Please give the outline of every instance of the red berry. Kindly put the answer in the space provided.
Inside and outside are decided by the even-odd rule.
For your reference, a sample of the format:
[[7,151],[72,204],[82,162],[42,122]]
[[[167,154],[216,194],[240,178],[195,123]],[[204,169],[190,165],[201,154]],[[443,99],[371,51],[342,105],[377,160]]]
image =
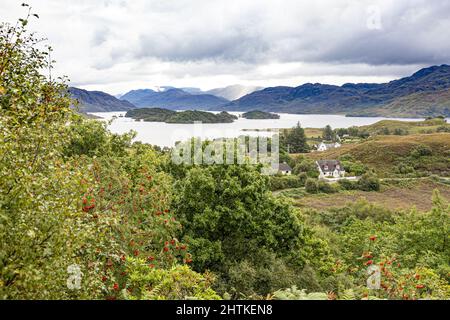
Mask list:
[[163,251],[164,249],[164,252],[168,252],[169,250],[169,248],[168,247],[164,247]]
[[103,276],[102,279],[103,282],[106,282],[107,281],[107,277],[105,276]]
[[378,238],[375,236],[371,236],[370,239],[372,241],[374,241]]
[[116,283],[114,283],[113,288],[116,292],[117,291],[119,290],[119,285]]
[[365,265],[372,265],[373,264],[373,260],[370,260],[366,262]]

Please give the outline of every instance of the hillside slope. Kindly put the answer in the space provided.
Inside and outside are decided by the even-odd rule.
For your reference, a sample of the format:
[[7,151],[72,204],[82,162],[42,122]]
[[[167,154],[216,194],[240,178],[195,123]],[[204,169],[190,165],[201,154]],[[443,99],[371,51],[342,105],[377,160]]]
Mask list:
[[[403,136],[376,136],[364,142],[357,144],[345,144],[340,148],[330,150],[323,152],[316,152],[305,155],[309,158],[314,160],[329,159],[338,159],[344,155],[349,155],[374,169],[382,176],[387,177],[391,174],[395,173],[398,166],[403,164],[412,165],[416,171],[429,172],[445,176],[450,176],[450,133],[436,133],[434,134],[422,134]],[[431,151],[431,155],[415,158],[412,156],[414,151],[421,146],[427,146]]]
[[431,116],[450,116],[450,65],[442,65],[423,69],[408,77],[382,84],[347,84],[340,86],[308,83],[298,87],[274,87],[254,92],[224,106],[225,110],[247,111],[255,109],[266,111],[306,114],[316,113],[325,114],[344,114],[358,116],[422,117]]
[[124,100],[120,100],[109,94],[99,91],[89,91],[77,88],[71,87],[69,89],[69,93],[72,97],[74,99],[78,101],[78,105],[76,107],[79,111],[84,112],[104,112],[123,111],[127,111],[135,108],[135,106],[129,102]]
[[154,107],[175,110],[200,109],[205,110],[216,108],[229,102],[228,100],[208,94],[192,94],[179,89],[170,89],[160,92],[155,91],[148,89],[143,90],[133,90],[121,97],[122,100],[127,100],[129,101],[138,107]]

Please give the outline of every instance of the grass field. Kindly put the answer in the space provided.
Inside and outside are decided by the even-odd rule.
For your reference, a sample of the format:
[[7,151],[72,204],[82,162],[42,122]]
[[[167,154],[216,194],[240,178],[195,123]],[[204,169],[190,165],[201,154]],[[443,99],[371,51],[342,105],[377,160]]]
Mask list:
[[291,198],[295,206],[302,208],[311,208],[320,210],[330,208],[338,208],[343,207],[347,204],[363,198],[372,203],[380,205],[393,210],[404,209],[409,209],[415,206],[418,210],[425,211],[430,210],[432,205],[432,198],[433,190],[437,189],[446,200],[450,202],[450,186],[448,185],[436,182],[427,179],[425,180],[420,180],[410,183],[406,186],[387,186],[380,192],[346,191],[335,194],[316,194],[318,195],[305,194],[303,190],[291,190],[279,193]]

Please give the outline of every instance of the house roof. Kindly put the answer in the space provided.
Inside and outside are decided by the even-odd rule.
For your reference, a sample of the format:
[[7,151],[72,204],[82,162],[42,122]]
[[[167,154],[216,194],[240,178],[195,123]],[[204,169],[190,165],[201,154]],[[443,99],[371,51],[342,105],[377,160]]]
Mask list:
[[343,169],[339,160],[318,160],[317,163],[323,172],[331,172],[335,171],[336,167],[339,166],[341,171]]
[[292,171],[292,169],[289,165],[285,163],[281,163],[280,165],[279,163],[279,171]]

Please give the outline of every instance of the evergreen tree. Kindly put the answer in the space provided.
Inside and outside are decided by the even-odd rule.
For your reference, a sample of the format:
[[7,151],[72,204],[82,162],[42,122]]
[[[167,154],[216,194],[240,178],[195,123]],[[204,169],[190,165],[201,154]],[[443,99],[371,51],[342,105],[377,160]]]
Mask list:
[[304,129],[301,127],[300,123],[297,123],[296,127],[295,127],[286,134],[286,138],[285,141],[288,147],[289,153],[305,153],[310,151],[310,148],[307,142],[307,140]]
[[324,128],[323,135],[323,139],[327,141],[334,141],[335,135],[333,130],[330,125],[328,125]]

